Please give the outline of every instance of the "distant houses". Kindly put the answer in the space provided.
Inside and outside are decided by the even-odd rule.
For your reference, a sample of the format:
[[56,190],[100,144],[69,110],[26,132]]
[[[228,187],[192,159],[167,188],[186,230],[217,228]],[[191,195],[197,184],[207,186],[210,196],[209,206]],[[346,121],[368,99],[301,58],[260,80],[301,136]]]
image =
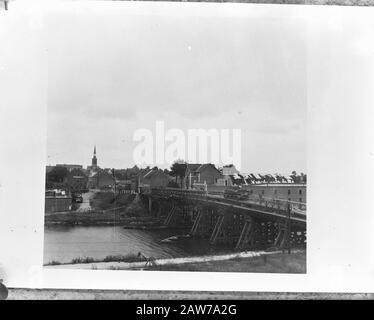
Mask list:
[[89,178],[89,184],[88,184],[90,189],[110,189],[114,188],[115,184],[115,180],[112,173],[109,170],[99,169],[97,171],[92,174]]
[[87,189],[88,180],[89,180],[85,170],[77,167],[73,167],[69,168],[64,166],[56,166],[52,167],[50,166],[46,170],[46,189],[60,189],[65,190],[71,192],[76,191],[83,190]]
[[158,168],[155,168],[151,169],[147,172],[139,177],[139,188],[145,188],[151,189],[149,188],[167,187],[170,182],[171,182],[173,178],[171,176],[164,172],[164,170]]
[[[227,164],[220,168],[211,163],[187,163],[181,160],[176,161],[169,169],[162,169],[155,167],[140,168],[135,165],[131,168],[121,169],[101,168],[98,164],[96,145],[94,147],[91,163],[85,170],[80,164],[59,164],[46,167],[46,189],[57,189],[66,191],[65,199],[74,193],[94,189],[104,190],[121,193],[129,193],[156,188],[171,187],[176,188],[205,190],[213,194],[222,194],[227,188],[236,187],[247,189],[252,196],[260,198],[281,198],[299,202],[306,202],[306,187],[307,175],[303,173],[297,174],[294,170],[291,174],[269,173],[242,173],[232,164]],[[60,210],[58,206],[52,207],[51,195],[47,201],[49,210],[56,211]],[[59,201],[63,203],[69,203],[68,199]],[[54,199],[63,197],[54,195]]]
[[281,199],[295,202],[300,203],[306,203],[306,184],[288,183],[272,183],[268,184],[252,184],[242,187],[249,191],[250,196],[255,199],[262,200],[270,200]]
[[222,178],[219,182],[219,185],[228,186],[237,186],[246,184],[246,182],[244,178],[232,163],[231,165],[226,165],[221,168],[220,171],[221,172],[223,177]]
[[81,169],[77,168],[74,168],[67,173],[65,180],[65,182],[70,190],[73,191],[82,191],[87,189],[88,185],[88,177],[85,172]]
[[83,166],[82,165],[74,164],[56,164],[56,167],[63,167],[70,171],[76,169],[83,169]]
[[56,190],[46,190],[45,195],[45,213],[54,213],[70,211],[72,207],[72,197],[65,192],[60,190],[54,189]]
[[187,164],[186,173],[185,172],[184,182],[181,184],[188,189],[192,189],[197,186],[206,185],[214,185],[218,184],[219,179],[222,179],[222,173],[216,168],[214,164],[207,163],[209,164]]

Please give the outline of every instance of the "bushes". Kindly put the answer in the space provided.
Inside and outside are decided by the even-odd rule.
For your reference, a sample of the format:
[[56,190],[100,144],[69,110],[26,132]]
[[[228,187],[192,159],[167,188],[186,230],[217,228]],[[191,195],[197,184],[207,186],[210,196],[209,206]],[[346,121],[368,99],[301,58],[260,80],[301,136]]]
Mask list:
[[95,262],[97,262],[94,258],[90,257],[83,257],[85,258],[78,257],[80,258],[76,258],[71,261],[71,264],[90,263]]
[[91,257],[79,257],[72,260],[68,263],[62,263],[58,261],[53,260],[45,265],[51,265],[74,264],[94,263],[107,262],[125,262],[129,263],[134,262],[139,262],[144,261],[144,259],[136,254],[128,254],[126,255],[109,255],[107,256],[103,259],[95,259]]
[[110,255],[106,256],[103,260],[103,262],[128,262],[128,263],[132,262],[136,262],[143,261],[143,259],[137,255],[133,254],[129,254],[127,255]]
[[90,204],[92,208],[102,210],[112,209],[112,208],[125,206],[130,204],[134,199],[135,195],[133,194],[124,194],[116,195],[112,192],[97,192],[94,196],[90,201]]
[[149,215],[148,210],[145,206],[142,200],[142,197],[138,195],[138,196],[133,199],[133,200],[128,206],[125,210],[125,214],[130,217],[136,217],[147,216]]

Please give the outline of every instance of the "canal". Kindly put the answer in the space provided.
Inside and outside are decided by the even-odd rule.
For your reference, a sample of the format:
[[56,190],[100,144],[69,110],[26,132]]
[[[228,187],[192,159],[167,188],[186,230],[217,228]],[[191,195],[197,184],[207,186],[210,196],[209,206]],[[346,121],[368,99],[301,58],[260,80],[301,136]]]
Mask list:
[[210,245],[208,240],[194,239],[187,237],[181,237],[177,240],[161,241],[173,236],[188,234],[189,229],[168,229],[148,230],[126,229],[121,226],[76,226],[72,227],[64,226],[45,226],[44,253],[44,265],[56,260],[61,263],[67,263],[76,258],[91,257],[95,259],[103,259],[109,255],[121,255],[136,254],[140,252],[147,256],[151,256],[155,258],[167,258],[193,256],[218,253],[225,253],[231,250],[227,248],[214,246]]

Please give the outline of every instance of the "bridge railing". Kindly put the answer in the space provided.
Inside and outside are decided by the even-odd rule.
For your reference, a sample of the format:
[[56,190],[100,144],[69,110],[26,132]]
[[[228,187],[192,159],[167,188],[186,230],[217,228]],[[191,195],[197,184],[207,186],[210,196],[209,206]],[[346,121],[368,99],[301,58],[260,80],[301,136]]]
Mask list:
[[298,217],[296,218],[306,219],[306,203],[297,202],[284,199],[263,197],[259,198],[255,198],[250,196],[248,200],[237,200],[224,198],[213,194],[210,194],[206,191],[189,189],[167,188],[152,188],[150,193],[160,196],[167,197],[174,196],[179,198],[202,199],[219,202],[228,203],[235,205],[239,205],[246,208],[281,214],[287,216],[289,210],[292,217]]
[[190,197],[197,197],[201,198],[203,197],[207,197],[207,192],[203,190],[186,189],[170,188],[151,188],[151,193],[154,194],[165,196],[173,196],[183,197],[181,196]]

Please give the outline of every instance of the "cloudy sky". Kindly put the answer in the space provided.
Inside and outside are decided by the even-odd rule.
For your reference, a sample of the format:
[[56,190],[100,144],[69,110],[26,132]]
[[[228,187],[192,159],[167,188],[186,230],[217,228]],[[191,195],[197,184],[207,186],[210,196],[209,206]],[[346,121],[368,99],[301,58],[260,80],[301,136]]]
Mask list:
[[166,129],[178,128],[187,133],[187,129],[201,128],[206,129],[217,128],[242,129],[242,159],[241,164],[243,172],[275,172],[306,171],[306,50],[304,25],[296,19],[273,18],[258,16],[244,17],[234,17],[213,14],[177,16],[162,14],[139,15],[118,10],[61,12],[50,16],[48,20],[49,87],[48,92],[48,128],[47,163],[79,163],[85,166],[90,164],[93,148],[96,143],[99,166],[121,168],[133,166],[133,151],[138,142],[133,141],[134,130],[145,128],[155,131],[155,120],[164,120]]

